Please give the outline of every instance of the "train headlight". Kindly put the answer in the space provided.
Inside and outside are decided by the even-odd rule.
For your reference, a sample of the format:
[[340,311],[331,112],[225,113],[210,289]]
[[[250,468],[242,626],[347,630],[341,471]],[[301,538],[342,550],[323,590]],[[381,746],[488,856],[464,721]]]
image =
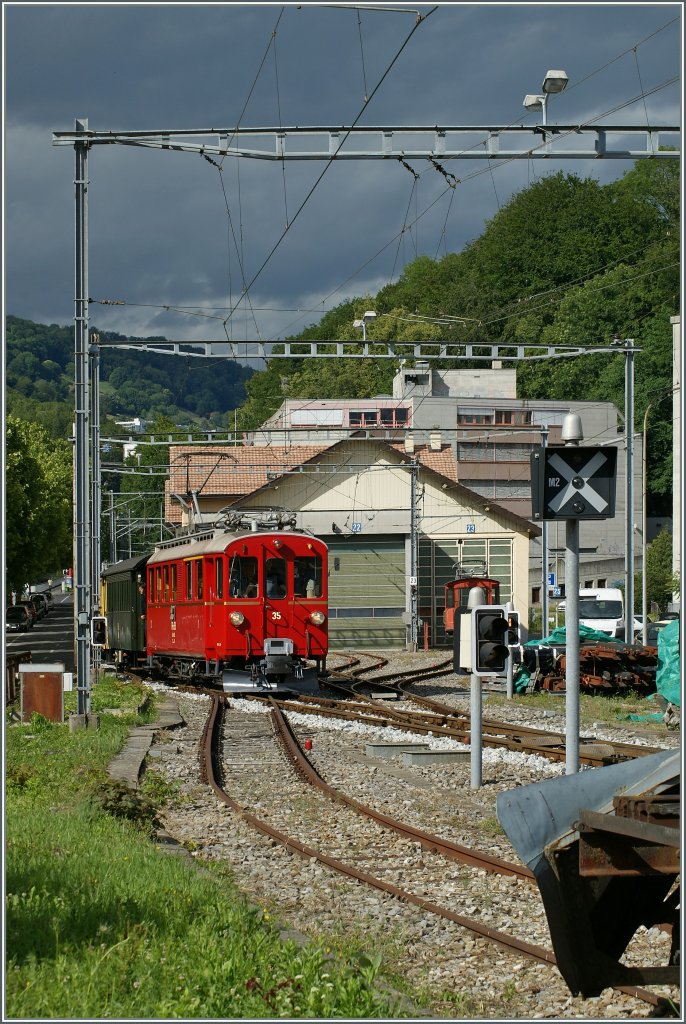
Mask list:
[[324,613],[320,611],[315,611],[310,614],[310,619],[314,625],[321,626],[324,622],[326,617]]
[[236,627],[240,626],[245,620],[245,616],[239,611],[232,611],[229,616],[231,624]]

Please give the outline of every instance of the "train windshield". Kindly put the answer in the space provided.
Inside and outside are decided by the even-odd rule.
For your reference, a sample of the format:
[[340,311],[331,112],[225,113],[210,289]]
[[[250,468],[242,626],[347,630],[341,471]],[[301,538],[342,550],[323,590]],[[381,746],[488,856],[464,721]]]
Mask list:
[[231,597],[258,598],[257,558],[252,556],[235,556],[231,558],[229,592]]
[[322,559],[319,555],[309,557],[294,558],[294,592],[296,597],[310,598],[321,597],[322,593]]
[[286,577],[286,561],[282,558],[268,558],[265,563],[266,593],[267,598],[276,599],[281,599],[285,597],[287,592]]

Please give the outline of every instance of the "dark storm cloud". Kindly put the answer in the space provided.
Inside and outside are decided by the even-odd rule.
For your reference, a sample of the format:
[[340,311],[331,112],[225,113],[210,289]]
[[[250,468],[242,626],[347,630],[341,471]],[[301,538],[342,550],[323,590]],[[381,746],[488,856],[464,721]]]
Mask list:
[[[387,70],[414,25],[414,15],[361,10],[355,11],[317,5],[46,5],[11,4],[4,7],[6,48],[6,144],[5,195],[6,312],[46,322],[69,323],[73,312],[73,149],[52,147],[52,130],[71,130],[75,117],[88,117],[90,128],[115,130],[220,127],[271,125],[350,125],[362,111],[360,125],[510,124],[523,117],[523,94],[539,91],[547,67],[563,67],[571,77],[568,90],[550,101],[549,122],[581,124],[680,74],[680,22],[679,4],[536,5],[443,4],[419,27],[366,108],[364,101]],[[325,164],[225,160],[222,175],[199,156],[114,147],[94,147],[89,158],[90,296],[127,300],[129,307],[93,306],[92,323],[127,333],[165,332],[169,337],[223,337],[222,322],[177,316],[155,305],[231,306],[260,268],[289,222],[292,226],[249,291],[255,313],[235,313],[235,330],[265,337],[295,331],[317,319],[316,313],[273,312],[274,307],[323,310],[349,297],[376,291],[416,255],[461,249],[514,193],[537,176],[561,169],[610,181],[628,169],[629,163],[614,162],[451,164],[449,170],[461,177],[484,171],[454,191],[453,203],[445,179],[425,162],[414,161],[419,183],[396,160],[332,164],[300,213],[300,208]],[[673,85],[605,117],[605,123],[646,124],[679,124],[680,80]],[[259,76],[257,72],[274,30],[276,34]]]

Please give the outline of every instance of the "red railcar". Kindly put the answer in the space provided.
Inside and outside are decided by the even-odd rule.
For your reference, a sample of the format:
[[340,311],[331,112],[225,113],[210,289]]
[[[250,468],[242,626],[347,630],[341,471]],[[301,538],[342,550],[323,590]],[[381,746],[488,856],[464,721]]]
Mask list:
[[444,586],[445,605],[443,615],[445,633],[452,633],[454,629],[455,608],[467,607],[469,592],[472,588],[481,588],[486,592],[486,604],[499,604],[500,582],[485,576],[470,576],[456,579],[449,582]]
[[[162,543],[149,558],[146,568],[147,595],[146,646],[149,664],[166,675],[196,681],[220,680],[227,691],[272,689],[313,680],[325,674],[328,643],[327,570],[327,545],[310,534],[293,529],[255,529],[256,520],[251,530],[219,529]],[[306,668],[305,661],[314,661],[314,667]]]

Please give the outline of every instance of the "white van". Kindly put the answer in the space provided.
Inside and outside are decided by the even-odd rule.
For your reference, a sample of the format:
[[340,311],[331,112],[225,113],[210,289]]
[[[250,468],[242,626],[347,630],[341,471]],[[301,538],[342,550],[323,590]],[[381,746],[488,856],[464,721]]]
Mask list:
[[[603,632],[615,638],[623,639],[625,631],[623,593],[619,588],[589,588],[579,590],[579,624]],[[633,634],[642,629],[640,621],[634,618],[633,627]],[[560,602],[559,609],[564,609],[566,602]],[[633,636],[628,642],[633,643]]]

